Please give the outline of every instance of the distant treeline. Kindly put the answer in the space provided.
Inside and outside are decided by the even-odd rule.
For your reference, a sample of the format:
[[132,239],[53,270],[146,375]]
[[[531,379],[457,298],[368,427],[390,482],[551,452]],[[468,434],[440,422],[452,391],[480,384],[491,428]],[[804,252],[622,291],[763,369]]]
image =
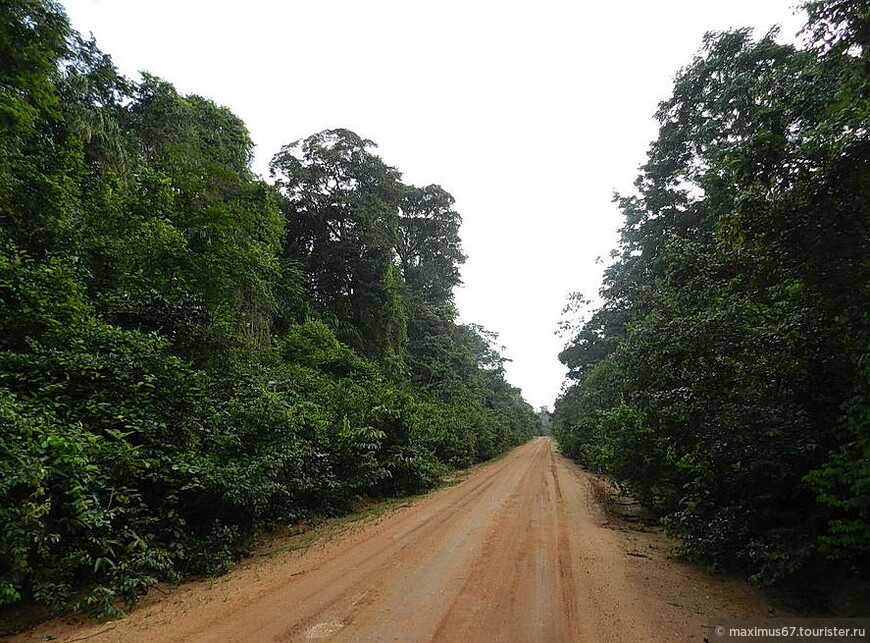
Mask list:
[[57,2],[10,0],[0,7],[0,607],[29,601],[63,608],[73,598],[104,616],[115,612],[117,599],[132,600],[157,580],[222,573],[260,528],[347,511],[358,497],[406,494],[429,488],[449,469],[484,460],[526,440],[536,431],[536,415],[506,379],[493,335],[478,327],[458,324],[452,291],[460,281],[460,220],[450,195],[438,186],[412,187],[371,151],[374,144],[345,129],[325,131],[284,147],[273,159],[269,183],[251,173],[252,142],[240,118],[203,97],[180,95],[168,82],[146,75],[138,82],[119,76],[109,57],[74,31]]
[[754,41],[748,29],[706,35],[699,55],[677,75],[672,96],[658,108],[660,131],[636,182],[636,194],[616,198],[625,220],[614,262],[607,271],[601,293],[604,303],[579,329],[559,357],[570,370],[570,384],[556,404],[553,427],[564,452],[591,468],[606,473],[636,497],[659,508],[670,531],[681,539],[684,553],[715,566],[744,570],[759,582],[772,583],[832,566],[865,573],[870,569],[870,171],[870,4],[865,0],[826,0],[803,4],[808,16],[806,49],[775,43],[774,33]]

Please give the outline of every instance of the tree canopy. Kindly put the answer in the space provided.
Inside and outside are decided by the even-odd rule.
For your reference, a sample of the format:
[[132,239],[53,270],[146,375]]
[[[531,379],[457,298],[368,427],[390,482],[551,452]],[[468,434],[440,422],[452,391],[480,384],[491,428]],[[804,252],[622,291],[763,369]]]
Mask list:
[[811,45],[804,49],[776,43],[774,31],[754,41],[748,29],[708,34],[697,57],[677,75],[672,97],[658,107],[659,134],[637,179],[635,194],[617,197],[625,219],[616,260],[606,272],[601,305],[559,356],[570,370],[571,384],[556,404],[554,427],[564,451],[589,466],[609,474],[634,495],[659,507],[670,530],[682,539],[683,552],[715,565],[745,569],[759,581],[774,582],[834,561],[855,569],[870,569],[870,452],[868,380],[870,145],[867,135],[870,95],[867,52],[867,2],[807,2]]
[[400,173],[375,155],[373,143],[346,129],[327,130],[282,148],[272,162],[272,182],[258,177],[250,169],[253,142],[241,118],[204,97],[180,94],[168,81],[146,74],[136,81],[119,76],[108,56],[72,30],[59,4],[48,0],[11,0],[0,7],[0,497],[0,608],[28,603],[87,606],[108,617],[160,579],[219,573],[249,546],[258,530],[346,511],[362,498],[412,493],[432,487],[447,470],[489,458],[531,437],[537,424],[534,412],[505,380],[500,358],[482,329],[457,324],[452,295],[463,259],[452,197],[441,188],[405,186]]

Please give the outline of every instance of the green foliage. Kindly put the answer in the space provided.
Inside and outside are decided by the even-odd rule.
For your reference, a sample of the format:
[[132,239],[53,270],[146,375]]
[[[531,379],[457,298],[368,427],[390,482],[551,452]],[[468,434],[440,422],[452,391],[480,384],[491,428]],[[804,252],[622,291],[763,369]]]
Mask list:
[[122,78],[97,46],[71,31],[62,10],[52,1],[5,2],[0,10],[0,475],[0,608],[25,603],[88,608],[99,618],[113,617],[157,581],[223,573],[262,528],[347,511],[359,497],[414,493],[433,487],[447,470],[493,456],[533,435],[535,414],[503,377],[502,360],[482,329],[457,325],[451,296],[462,260],[452,196],[436,186],[419,189],[401,184],[399,173],[370,152],[374,144],[347,130],[329,130],[282,149],[273,162],[277,185],[266,184],[250,171],[252,142],[240,118],[205,98],[180,95],[171,84],[146,74],[138,83]]
[[399,226],[396,252],[405,282],[411,290],[433,307],[452,303],[453,288],[460,284],[459,266],[466,258],[460,247],[459,231],[461,216],[452,209],[455,200],[439,186],[431,185],[423,188],[406,187],[399,203]]
[[[58,78],[57,62],[65,55],[67,48],[66,40],[70,30],[67,20],[55,3],[35,3],[28,0],[12,0],[3,4],[4,19],[0,25],[0,62],[0,123],[5,135],[22,135],[35,126],[44,112],[53,112],[57,107],[55,83]],[[10,148],[4,139],[3,153],[8,153]]]
[[637,181],[637,195],[617,199],[626,219],[617,261],[608,269],[602,294],[606,302],[578,332],[560,356],[574,381],[557,403],[554,424],[563,450],[591,467],[610,474],[636,496],[661,508],[670,531],[682,538],[684,552],[714,565],[746,569],[758,582],[773,583],[828,559],[861,568],[868,559],[868,461],[867,454],[868,238],[870,179],[866,135],[868,78],[862,57],[866,3],[810,3],[809,33],[829,34],[827,46],[803,51],[775,43],[771,33],[755,43],[746,30],[707,35],[701,54],[677,76],[672,98],[659,106],[660,134]]
[[401,289],[397,287],[393,261],[398,229],[397,199],[400,193],[399,173],[368,150],[375,144],[346,129],[324,131],[286,146],[274,158],[270,167],[282,195],[281,207],[287,226],[286,258],[301,265],[308,278],[308,290],[320,313],[335,318],[337,334],[341,340],[368,357],[396,366],[401,362],[404,341],[401,299]]

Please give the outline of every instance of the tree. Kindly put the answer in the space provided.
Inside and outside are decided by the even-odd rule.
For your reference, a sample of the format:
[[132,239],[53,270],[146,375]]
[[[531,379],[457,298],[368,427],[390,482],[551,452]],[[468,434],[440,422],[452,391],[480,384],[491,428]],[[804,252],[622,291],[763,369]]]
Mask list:
[[94,286],[102,290],[116,289],[107,313],[113,319],[172,336],[183,354],[202,363],[210,359],[221,360],[224,352],[268,345],[274,302],[274,286],[278,272],[277,256],[282,229],[273,189],[254,177],[249,167],[253,146],[243,122],[228,110],[198,96],[181,97],[170,84],[146,74],[135,90],[123,117],[135,143],[132,193],[127,201],[109,204],[116,209],[99,213],[113,227],[105,231],[112,257],[100,256],[95,259],[103,264],[94,274],[116,273]]
[[396,251],[404,280],[410,291],[432,306],[452,305],[454,288],[460,284],[459,268],[466,258],[460,249],[459,231],[461,216],[452,209],[454,198],[436,184],[421,188],[405,188],[399,208],[399,229]]
[[830,22],[808,26],[836,32],[856,45],[804,51],[776,43],[772,33],[755,42],[746,29],[706,36],[701,54],[677,76],[673,96],[659,107],[660,131],[636,184],[638,194],[618,199],[625,218],[617,261],[608,269],[602,294],[606,301],[560,356],[577,382],[557,403],[555,428],[566,451],[615,476],[634,493],[663,508],[670,530],[683,538],[685,552],[715,564],[750,568],[757,579],[772,583],[833,554],[832,543],[842,546],[836,556],[854,561],[867,554],[867,516],[859,510],[867,472],[861,419],[866,412],[866,393],[860,383],[867,337],[867,309],[868,149],[866,140],[867,88],[859,37],[863,3],[811,3],[811,15]]
[[[371,152],[373,144],[346,130],[327,130],[283,149],[272,163],[278,185],[264,183],[250,169],[252,142],[243,121],[204,97],[180,94],[170,83],[147,74],[135,82],[120,76],[107,55],[73,31],[56,2],[29,0],[0,6],[0,448],[0,607],[34,602],[58,608],[90,607],[96,616],[111,617],[157,581],[220,573],[252,542],[257,530],[348,510],[359,497],[416,493],[435,484],[448,467],[465,466],[530,438],[535,416],[503,376],[502,359],[484,334],[456,323],[451,289],[459,281],[459,220],[448,194],[435,186],[419,189],[400,184],[400,175]],[[406,336],[407,315],[414,314],[411,340]]]
[[400,174],[368,150],[375,145],[347,129],[324,131],[286,146],[274,157],[270,167],[281,195],[281,209],[286,222],[285,257],[301,266],[308,279],[308,291],[320,313],[336,320],[339,338],[369,357],[394,363],[400,362],[404,348],[405,322],[403,311],[401,278],[395,266],[394,255],[398,232],[397,204],[401,191]]

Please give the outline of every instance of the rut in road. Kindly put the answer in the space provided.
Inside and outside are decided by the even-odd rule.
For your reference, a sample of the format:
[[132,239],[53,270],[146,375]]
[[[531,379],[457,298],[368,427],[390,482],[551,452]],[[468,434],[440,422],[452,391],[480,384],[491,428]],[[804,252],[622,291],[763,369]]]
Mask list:
[[537,438],[454,486],[439,490],[373,524],[329,542],[325,547],[284,556],[228,581],[165,600],[134,612],[125,621],[64,631],[62,625],[49,623],[18,639],[32,641],[50,635],[67,642],[87,636],[89,641],[206,642],[218,643],[322,640],[339,641],[590,641],[699,641],[709,616],[768,616],[771,609],[757,593],[735,582],[714,578],[691,566],[669,559],[662,535],[609,529],[593,495],[593,478],[556,453],[553,439]]

